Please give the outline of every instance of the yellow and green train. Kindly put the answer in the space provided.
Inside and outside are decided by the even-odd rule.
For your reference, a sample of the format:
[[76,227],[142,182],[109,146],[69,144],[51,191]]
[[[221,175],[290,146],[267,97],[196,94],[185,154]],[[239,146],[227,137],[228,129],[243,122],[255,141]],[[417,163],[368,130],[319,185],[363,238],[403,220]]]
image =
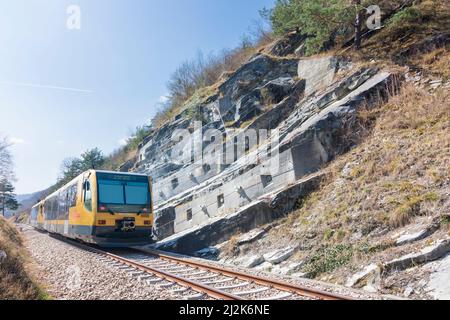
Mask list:
[[34,206],[31,211],[30,222],[33,227],[40,230],[104,247],[122,247],[144,245],[152,242],[153,212],[152,189],[151,177],[144,175],[94,170],[85,172]]

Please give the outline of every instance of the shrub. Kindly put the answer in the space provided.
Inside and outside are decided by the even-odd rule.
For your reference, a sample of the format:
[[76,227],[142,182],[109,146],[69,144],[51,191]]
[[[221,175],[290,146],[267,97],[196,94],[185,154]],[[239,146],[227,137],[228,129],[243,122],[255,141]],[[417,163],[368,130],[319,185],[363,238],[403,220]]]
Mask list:
[[408,7],[394,14],[388,23],[388,28],[394,29],[398,29],[405,28],[409,27],[409,24],[414,23],[420,22],[419,20],[421,19],[422,15],[421,11],[418,8],[414,7]]
[[316,250],[309,258],[304,266],[303,271],[307,273],[308,277],[315,278],[323,273],[330,272],[336,269],[345,265],[349,262],[353,255],[353,248],[349,245],[341,244],[329,247],[323,246]]

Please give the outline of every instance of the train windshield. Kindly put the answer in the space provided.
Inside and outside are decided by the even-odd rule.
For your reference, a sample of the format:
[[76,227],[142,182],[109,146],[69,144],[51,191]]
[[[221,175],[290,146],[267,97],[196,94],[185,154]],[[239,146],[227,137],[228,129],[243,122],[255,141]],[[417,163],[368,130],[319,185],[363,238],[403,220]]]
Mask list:
[[150,195],[148,178],[144,176],[125,175],[108,173],[97,173],[99,207],[99,211],[109,212],[113,211],[122,212],[147,212],[150,208]]

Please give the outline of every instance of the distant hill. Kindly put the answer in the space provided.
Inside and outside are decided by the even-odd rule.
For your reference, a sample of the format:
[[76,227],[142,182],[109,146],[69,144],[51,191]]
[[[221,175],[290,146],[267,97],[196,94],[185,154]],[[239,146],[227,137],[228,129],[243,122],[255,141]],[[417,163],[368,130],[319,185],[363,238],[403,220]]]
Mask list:
[[7,211],[6,214],[7,217],[21,213],[26,213],[28,214],[33,206],[42,199],[46,197],[50,192],[51,188],[47,188],[49,189],[42,190],[31,194],[16,195],[17,201],[18,201],[20,206],[18,210],[14,211]]

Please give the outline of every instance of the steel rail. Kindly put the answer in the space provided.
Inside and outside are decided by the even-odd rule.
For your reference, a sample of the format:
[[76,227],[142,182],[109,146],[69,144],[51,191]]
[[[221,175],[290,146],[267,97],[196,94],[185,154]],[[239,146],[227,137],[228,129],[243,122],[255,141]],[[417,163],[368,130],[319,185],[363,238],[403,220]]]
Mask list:
[[304,286],[291,284],[283,281],[271,279],[229,269],[182,258],[177,257],[163,253],[157,250],[140,249],[134,248],[137,251],[153,255],[167,261],[182,263],[193,267],[206,269],[210,271],[218,273],[222,275],[230,276],[245,281],[251,281],[257,284],[271,287],[282,291],[289,292],[302,296],[322,300],[353,300],[353,298],[316,289],[311,288]]
[[178,284],[203,294],[205,294],[213,298],[223,300],[244,300],[240,297],[220,290],[190,279],[185,278],[163,271],[153,267],[147,266],[126,258],[102,250],[97,248],[94,248],[84,244],[76,242],[72,240],[64,239],[68,242],[78,247],[91,252],[108,257],[125,265],[129,266],[146,273],[152,274],[158,277]]
[[[157,250],[144,249],[133,247],[128,249],[151,256],[155,256],[161,260],[205,270],[223,276],[227,276],[244,281],[249,281],[253,283],[293,294],[318,300],[353,300],[353,298],[324,291],[304,286],[291,284],[283,281],[271,279],[225,268],[204,263],[190,259],[177,257]],[[239,296],[211,286],[161,270],[155,267],[145,265],[118,255],[66,238],[57,237],[64,241],[85,250],[104,256],[140,271],[180,285],[206,295],[212,298],[223,300],[246,300]]]

